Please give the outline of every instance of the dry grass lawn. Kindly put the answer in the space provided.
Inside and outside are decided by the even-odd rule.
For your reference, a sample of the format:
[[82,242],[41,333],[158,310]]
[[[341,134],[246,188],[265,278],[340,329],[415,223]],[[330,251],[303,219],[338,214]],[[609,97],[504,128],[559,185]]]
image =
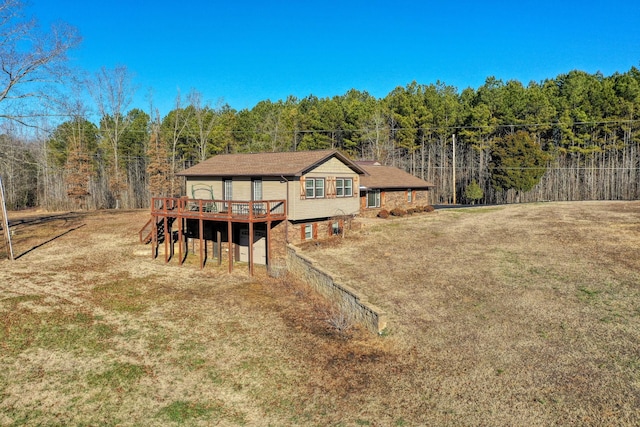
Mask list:
[[309,246],[305,251],[329,270],[356,282],[372,303],[388,311],[391,325],[379,338],[356,329],[344,334],[334,331],[324,317],[323,303],[302,284],[268,278],[259,268],[255,278],[247,277],[246,268],[237,268],[232,275],[211,265],[200,271],[192,259],[183,267],[150,259],[150,249],[137,243],[137,231],[147,219],[147,211],[24,217],[13,215],[17,261],[0,261],[0,425],[215,425],[458,426],[639,425],[640,415],[640,202],[586,202],[536,204],[445,210],[400,219],[373,221],[343,240]]

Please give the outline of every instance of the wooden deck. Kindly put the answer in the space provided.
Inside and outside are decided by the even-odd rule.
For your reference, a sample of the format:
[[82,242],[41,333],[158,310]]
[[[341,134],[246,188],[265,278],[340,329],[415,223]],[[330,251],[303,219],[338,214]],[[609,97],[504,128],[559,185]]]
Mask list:
[[[179,262],[181,265],[187,250],[185,231],[187,220],[198,220],[198,235],[200,242],[200,267],[204,268],[204,255],[203,250],[204,244],[203,227],[204,221],[213,221],[227,223],[227,236],[233,236],[232,227],[234,223],[247,223],[251,242],[253,242],[254,224],[259,223],[266,223],[268,249],[267,254],[267,264],[270,258],[271,224],[275,221],[282,221],[287,219],[287,211],[286,200],[237,201],[231,200],[216,200],[177,198],[151,198],[151,218],[139,232],[140,242],[152,244],[152,257],[158,257],[159,237],[160,233],[164,242],[165,263],[174,255],[174,238],[165,236],[173,236],[173,230],[177,231],[178,255]],[[229,273],[233,267],[233,240],[227,237],[229,260]],[[249,273],[253,276],[253,245],[249,245]],[[216,240],[220,249],[221,240],[219,232]]]
[[286,200],[248,201],[218,200],[175,198],[152,198],[151,214],[155,216],[179,216],[183,218],[239,222],[265,222],[282,220],[286,219]]

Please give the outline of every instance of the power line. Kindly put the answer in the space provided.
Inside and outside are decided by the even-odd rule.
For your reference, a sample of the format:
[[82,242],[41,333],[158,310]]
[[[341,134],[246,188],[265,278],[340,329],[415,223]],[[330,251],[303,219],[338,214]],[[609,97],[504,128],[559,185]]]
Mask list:
[[[600,120],[565,123],[559,121],[551,122],[529,123],[515,123],[499,124],[477,125],[445,125],[406,127],[393,127],[389,125],[385,125],[378,128],[373,127],[349,129],[340,128],[328,129],[277,129],[263,130],[256,128],[248,130],[234,129],[216,129],[209,132],[210,135],[221,134],[254,134],[271,135],[272,132],[291,134],[336,133],[360,133],[373,132],[377,130],[384,130],[394,132],[412,131],[435,132],[447,131],[450,133],[463,130],[484,129],[495,129],[536,128],[547,127],[551,128],[585,126],[624,125],[631,125],[640,123],[640,119],[617,119],[615,120]],[[147,135],[151,133],[150,129],[125,129],[124,134],[143,134]],[[106,129],[95,128],[95,132],[99,134],[107,134],[111,132]],[[54,129],[45,131],[51,135],[56,132],[61,125]],[[68,121],[64,123],[72,123],[72,121]]]

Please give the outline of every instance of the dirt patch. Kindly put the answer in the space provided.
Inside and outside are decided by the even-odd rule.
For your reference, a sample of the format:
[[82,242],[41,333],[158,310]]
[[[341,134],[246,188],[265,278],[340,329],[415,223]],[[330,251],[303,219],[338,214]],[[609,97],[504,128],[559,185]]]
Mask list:
[[640,401],[640,275],[640,202],[592,202],[539,204],[440,211],[396,220],[371,222],[349,237],[304,249],[327,268],[360,284],[362,293],[390,314],[390,328],[380,338],[356,329],[340,334],[326,322],[326,307],[306,286],[286,279],[273,280],[259,267],[254,279],[241,267],[229,275],[224,267],[168,264],[136,254],[149,248],[137,243],[137,232],[149,216],[147,211],[111,212],[65,216],[15,228],[14,240],[20,259],[0,262],[0,424],[191,425],[638,425]]

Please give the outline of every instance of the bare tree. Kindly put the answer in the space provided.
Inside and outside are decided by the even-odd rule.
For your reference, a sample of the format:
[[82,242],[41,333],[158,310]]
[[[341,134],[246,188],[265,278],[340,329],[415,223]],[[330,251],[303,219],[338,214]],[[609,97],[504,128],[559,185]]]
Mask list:
[[26,138],[15,136],[9,133],[0,133],[0,174],[3,178],[5,189],[6,204],[9,209],[19,209],[27,207],[32,207],[37,205],[37,172],[38,166],[36,161],[35,144],[30,144]]
[[199,161],[203,161],[207,159],[209,146],[216,123],[216,115],[214,110],[207,104],[203,104],[202,98],[202,94],[196,90],[192,90],[188,97],[189,98],[189,102],[193,110],[195,125],[195,129],[191,130],[195,133],[193,136],[197,145]]
[[89,90],[95,102],[101,117],[100,125],[103,137],[110,149],[112,156],[110,168],[110,178],[109,183],[110,189],[115,199],[115,207],[120,209],[121,193],[126,190],[126,176],[120,171],[120,160],[121,140],[123,135],[130,123],[130,117],[125,114],[131,104],[135,89],[132,85],[130,74],[125,66],[119,66],[110,71],[104,67],[96,74],[95,79],[88,84]]
[[170,195],[175,196],[177,191],[176,174],[177,151],[178,144],[186,135],[190,118],[191,109],[183,109],[181,105],[181,95],[179,90],[175,100],[175,108],[165,119],[165,126],[170,131],[171,151],[170,188]]
[[162,137],[160,130],[160,119],[158,115],[156,119],[152,124],[150,139],[147,149],[147,156],[149,159],[146,170],[149,177],[149,190],[152,196],[166,197],[170,190],[169,176],[171,170],[167,154],[167,147]]
[[365,159],[369,159],[386,162],[392,150],[389,137],[389,129],[387,125],[387,119],[381,110],[377,108],[374,112],[364,124],[363,129],[362,156]]
[[[79,45],[81,39],[76,29],[66,24],[53,25],[49,32],[40,32],[35,19],[25,20],[21,13],[23,6],[22,0],[0,0],[0,103],[4,106],[0,111],[0,118],[17,122],[21,124],[34,126],[31,119],[51,113],[47,112],[38,113],[33,109],[48,105],[48,101],[54,101],[52,86],[61,83],[69,74],[65,67],[67,51]],[[29,99],[39,99],[39,103],[30,103]]]

